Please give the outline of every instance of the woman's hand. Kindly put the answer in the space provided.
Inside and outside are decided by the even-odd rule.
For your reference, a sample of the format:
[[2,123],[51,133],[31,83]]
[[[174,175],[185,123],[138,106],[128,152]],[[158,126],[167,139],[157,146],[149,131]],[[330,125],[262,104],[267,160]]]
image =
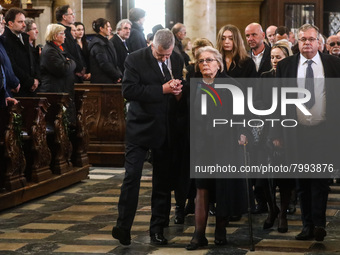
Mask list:
[[272,141],[274,146],[280,148],[284,147],[283,146],[283,142],[282,139],[275,139]]

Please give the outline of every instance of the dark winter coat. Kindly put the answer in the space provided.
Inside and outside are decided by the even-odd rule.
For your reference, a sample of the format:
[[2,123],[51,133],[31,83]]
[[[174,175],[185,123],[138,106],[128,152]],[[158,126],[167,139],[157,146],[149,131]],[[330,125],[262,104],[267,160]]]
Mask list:
[[89,44],[90,57],[91,75],[91,83],[117,83],[117,79],[122,78],[122,73],[117,65],[117,55],[113,43],[106,38],[101,35],[97,34],[92,39]]

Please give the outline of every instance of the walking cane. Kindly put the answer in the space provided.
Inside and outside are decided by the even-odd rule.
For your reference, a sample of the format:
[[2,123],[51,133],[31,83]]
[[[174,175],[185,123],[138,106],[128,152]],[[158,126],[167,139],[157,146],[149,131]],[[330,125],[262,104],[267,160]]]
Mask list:
[[[255,251],[253,236],[252,219],[251,211],[250,194],[250,189],[249,180],[247,176],[246,181],[247,194],[248,210],[248,219],[249,229],[250,247],[250,251]],[[243,147],[244,151],[244,165],[247,166],[248,164],[248,157],[247,153],[246,142]]]

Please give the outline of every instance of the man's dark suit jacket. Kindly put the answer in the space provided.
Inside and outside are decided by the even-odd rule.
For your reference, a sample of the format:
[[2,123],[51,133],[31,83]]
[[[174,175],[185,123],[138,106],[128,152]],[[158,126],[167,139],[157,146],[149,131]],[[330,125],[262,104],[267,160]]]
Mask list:
[[[339,159],[339,156],[335,154],[339,147],[340,141],[339,129],[340,125],[340,116],[339,112],[340,106],[340,86],[335,86],[333,81],[331,86],[327,79],[325,81],[326,103],[326,121],[327,129],[334,138],[334,144],[329,146],[329,153],[334,154],[330,157],[333,159]],[[276,77],[281,78],[296,78],[297,76],[299,59],[300,59],[300,54],[296,54],[292,56],[281,60],[278,64],[276,72]],[[340,78],[340,59],[336,57],[327,54],[319,53],[323,64],[325,78]],[[297,137],[296,128],[284,128],[284,137],[286,145],[289,149],[287,152],[288,159],[296,161],[297,150],[296,137]],[[296,107],[292,106],[287,108],[287,116],[283,116],[284,118],[297,120]],[[297,82],[293,82],[291,81],[284,82],[286,87],[297,87]]]
[[[268,71],[272,69],[271,60],[271,47],[264,43],[265,47],[265,50],[262,58],[260,64],[259,68],[257,72],[257,76],[260,77],[262,73]],[[250,51],[250,57],[252,57],[252,51]]]
[[[147,47],[132,53],[126,58],[125,65],[125,71],[122,86],[122,91],[123,95],[130,103],[127,115],[126,132],[126,141],[131,143],[149,148],[160,148],[169,136],[169,122],[171,122],[171,105],[177,102],[173,94],[163,94],[163,90],[164,78],[157,61],[152,54],[151,47]],[[172,73],[175,79],[182,79],[183,62],[178,54],[173,52],[170,58],[171,59]]]
[[13,96],[33,96],[36,94],[30,91],[30,90],[34,83],[34,79],[37,78],[37,73],[35,69],[33,56],[30,48],[29,41],[29,37],[26,33],[22,33],[22,37],[24,45],[16,35],[12,33],[8,27],[6,27],[3,35],[4,39],[4,45],[8,56],[11,62],[13,70],[15,75],[20,81],[20,85],[21,85],[19,93],[18,93]]
[[117,34],[114,34],[113,38],[110,39],[111,41],[114,45],[116,51],[117,57],[118,66],[122,73],[123,75],[124,73],[124,64],[125,60],[129,53],[121,39],[119,38]]
[[146,44],[145,36],[143,32],[143,28],[138,24],[136,22],[132,22],[131,30],[129,39],[127,41],[128,47],[130,51],[131,52],[135,51],[139,49],[147,47],[147,42]]

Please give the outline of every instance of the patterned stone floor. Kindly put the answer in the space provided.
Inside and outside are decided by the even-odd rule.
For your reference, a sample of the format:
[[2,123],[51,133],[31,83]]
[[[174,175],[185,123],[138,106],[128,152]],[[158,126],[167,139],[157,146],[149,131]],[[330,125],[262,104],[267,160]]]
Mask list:
[[190,241],[194,228],[194,216],[189,214],[184,225],[174,225],[172,220],[164,235],[169,239],[169,245],[162,247],[150,245],[148,231],[150,216],[151,175],[150,166],[146,165],[143,174],[138,211],[132,230],[132,246],[122,246],[111,237],[111,230],[117,215],[117,204],[120,191],[120,187],[124,174],[124,169],[110,168],[92,168],[88,179],[70,187],[22,205],[0,212],[0,254],[8,255],[15,254],[63,255],[76,254],[126,254],[140,255],[149,254],[158,255],[165,254],[169,255],[188,254],[198,255],[205,254],[213,255],[218,254],[259,254],[264,255],[287,254],[291,255],[310,254],[340,254],[340,186],[332,186],[332,191],[329,196],[327,215],[327,227],[328,235],[324,242],[304,241],[295,241],[294,236],[301,230],[300,211],[289,217],[289,232],[284,234],[278,233],[275,228],[266,231],[262,230],[262,225],[266,215],[253,216],[255,251],[250,253],[247,218],[245,214],[239,222],[234,222],[227,227],[229,245],[222,247],[213,246],[214,217],[210,217],[207,232],[209,247],[195,251],[186,251],[184,247]]

